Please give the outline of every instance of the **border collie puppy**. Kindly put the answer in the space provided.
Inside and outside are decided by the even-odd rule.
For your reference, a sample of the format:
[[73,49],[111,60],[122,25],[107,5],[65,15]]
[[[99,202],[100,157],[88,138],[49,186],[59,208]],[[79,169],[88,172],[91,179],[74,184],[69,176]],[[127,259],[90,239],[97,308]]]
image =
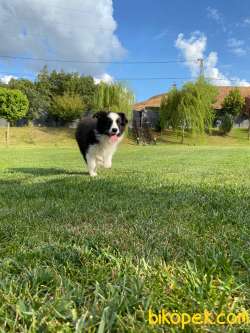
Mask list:
[[124,113],[118,113],[101,111],[93,115],[93,117],[87,117],[82,119],[78,125],[76,132],[76,139],[80,150],[87,164],[89,174],[93,177],[97,175],[97,166],[104,166],[104,168],[112,168],[112,157],[117,148],[118,144],[122,141],[125,128],[128,121]]

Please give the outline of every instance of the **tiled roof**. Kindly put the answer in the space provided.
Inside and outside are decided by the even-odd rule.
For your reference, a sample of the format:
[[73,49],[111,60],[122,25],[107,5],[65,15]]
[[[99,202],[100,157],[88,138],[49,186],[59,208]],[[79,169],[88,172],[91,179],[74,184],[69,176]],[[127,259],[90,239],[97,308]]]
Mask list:
[[[162,97],[166,94],[161,94],[152,97],[144,101],[134,104],[133,110],[138,111],[142,110],[146,107],[160,107]],[[230,86],[219,86],[218,88],[217,86],[219,94],[216,101],[214,104],[214,108],[216,109],[220,109],[222,105],[223,100],[234,87]],[[238,87],[242,96],[245,98],[248,97],[247,99],[247,103],[250,108],[250,87]]]
[[134,104],[133,110],[139,111],[141,110],[145,108],[143,107],[160,107],[162,97],[166,94],[161,94],[152,97],[144,101]]

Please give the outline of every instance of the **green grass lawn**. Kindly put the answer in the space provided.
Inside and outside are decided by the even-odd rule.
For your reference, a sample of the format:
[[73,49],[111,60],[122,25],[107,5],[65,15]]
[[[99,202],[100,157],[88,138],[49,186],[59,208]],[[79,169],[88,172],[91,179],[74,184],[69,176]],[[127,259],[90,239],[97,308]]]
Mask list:
[[[115,156],[113,170],[102,170],[97,178],[92,179],[86,175],[86,169],[76,146],[62,148],[50,147],[39,148],[25,147],[0,148],[0,332],[182,332],[180,326],[151,326],[148,321],[148,309],[156,312],[163,308],[169,311],[192,313],[202,312],[206,309],[217,314],[224,311],[237,313],[250,307],[250,147],[238,146],[225,147],[165,145],[145,146],[123,145]],[[249,332],[249,326],[243,325],[227,327],[216,325],[205,326],[187,325],[183,332]]]
[[[23,146],[30,147],[30,146],[47,147],[55,146],[56,147],[72,147],[75,141],[74,137],[75,129],[59,127],[54,128],[50,127],[24,127],[10,127],[10,138],[9,147]],[[220,135],[218,129],[213,129],[211,132],[212,135],[202,135],[186,132],[184,142],[185,145],[207,145],[214,146],[223,145],[230,146],[239,145],[250,146],[250,142],[248,139],[248,130],[243,128],[233,128],[227,136]],[[158,132],[152,133],[160,143],[174,144],[175,145],[181,143],[181,134],[177,135],[177,133],[170,130],[166,130],[161,134]],[[0,128],[0,147],[6,147],[6,128]],[[130,143],[130,142],[127,138],[123,141]]]

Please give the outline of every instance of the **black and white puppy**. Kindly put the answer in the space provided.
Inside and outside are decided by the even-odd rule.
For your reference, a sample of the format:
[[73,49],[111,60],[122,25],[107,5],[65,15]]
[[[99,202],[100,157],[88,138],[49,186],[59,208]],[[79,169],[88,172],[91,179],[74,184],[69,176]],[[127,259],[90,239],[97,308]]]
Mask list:
[[86,162],[90,176],[97,176],[97,166],[104,166],[104,168],[112,168],[112,158],[117,148],[118,144],[122,141],[126,125],[128,121],[124,113],[118,113],[101,111],[90,117],[83,118],[78,125],[76,132],[76,139],[82,154]]

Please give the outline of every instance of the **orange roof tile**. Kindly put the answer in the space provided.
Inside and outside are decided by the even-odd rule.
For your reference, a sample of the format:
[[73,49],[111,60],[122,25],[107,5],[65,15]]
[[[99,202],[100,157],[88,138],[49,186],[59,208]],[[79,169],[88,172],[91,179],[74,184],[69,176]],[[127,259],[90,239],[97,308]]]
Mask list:
[[[133,110],[138,111],[142,110],[146,107],[160,107],[162,97],[166,94],[161,94],[152,97],[144,101],[134,104]],[[219,86],[218,89],[218,96],[216,101],[214,104],[214,108],[216,109],[220,109],[222,105],[224,99],[228,94],[234,87],[230,86]],[[250,87],[238,87],[242,96],[246,98],[246,97],[250,97]]]

